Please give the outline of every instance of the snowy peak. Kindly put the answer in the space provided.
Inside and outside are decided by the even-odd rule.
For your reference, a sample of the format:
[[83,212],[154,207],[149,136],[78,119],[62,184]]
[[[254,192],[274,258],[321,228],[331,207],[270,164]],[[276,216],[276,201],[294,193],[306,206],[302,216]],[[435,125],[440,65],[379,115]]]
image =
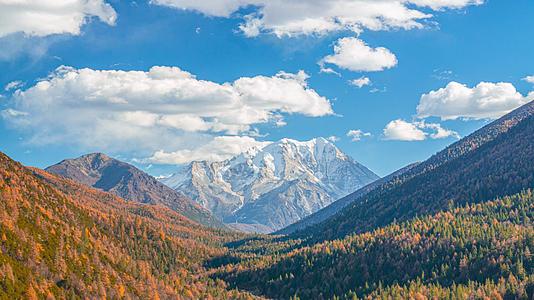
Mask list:
[[283,139],[260,148],[252,148],[243,153],[223,162],[193,162],[179,169],[172,177],[161,180],[167,185],[186,194],[227,222],[259,226],[264,229],[274,230],[293,223],[338,199],[377,179],[375,174],[346,155],[332,143],[323,138],[316,138],[309,141],[298,141],[290,139]]
[[303,177],[313,177],[326,175],[324,172],[331,162],[337,161],[348,161],[349,157],[339,150],[335,145],[323,138],[316,138],[309,141],[302,142],[286,138],[274,143],[269,144],[260,150],[256,149],[247,152],[236,157],[230,161],[230,165],[235,165],[243,163],[257,170],[262,170],[266,173],[284,180],[295,180]]

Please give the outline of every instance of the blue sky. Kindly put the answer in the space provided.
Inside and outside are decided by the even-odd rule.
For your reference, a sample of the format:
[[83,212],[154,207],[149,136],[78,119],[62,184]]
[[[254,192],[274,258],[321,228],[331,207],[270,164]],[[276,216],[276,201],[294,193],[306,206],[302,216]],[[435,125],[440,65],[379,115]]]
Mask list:
[[[174,7],[144,2],[94,0],[93,6],[102,6],[91,13],[81,9],[81,24],[61,24],[47,32],[42,25],[0,23],[0,111],[0,150],[25,164],[44,167],[66,158],[98,150],[135,163],[156,175],[190,159],[223,158],[251,145],[283,138],[306,140],[316,137],[331,137],[342,150],[382,176],[412,162],[424,160],[447,145],[512,109],[533,99],[534,78],[525,79],[534,73],[534,2],[526,0],[496,1],[443,0],[442,7],[424,7],[425,1],[392,1],[391,15],[399,6],[431,16],[416,20],[420,25],[403,28],[382,24],[383,28],[371,30],[368,25],[331,23],[340,28],[326,29],[321,25],[297,29],[283,26],[310,16],[317,18],[340,17],[306,10],[285,14],[274,4],[234,8],[233,1],[198,1],[200,7],[193,7],[187,1],[168,0]],[[177,90],[176,68],[163,82],[155,79],[143,83],[155,90],[137,96],[135,70],[143,77],[154,66],[176,67],[190,74],[185,85]],[[245,118],[224,103],[223,91],[246,102],[255,118],[233,122],[232,118]],[[183,110],[195,120],[184,124],[170,121],[168,107],[177,115]],[[259,21],[259,31],[246,34],[238,28],[250,19]],[[168,101],[183,101],[177,94],[193,95],[178,107],[157,98],[169,96]],[[348,81],[366,77],[372,83],[359,88]],[[335,58],[323,66],[339,73],[321,72],[320,61],[328,56]],[[3,10],[15,16],[31,8],[21,6]],[[174,96],[160,92],[160,84],[168,84]],[[53,6],[41,13],[62,17]],[[216,85],[217,91],[207,95],[198,91]],[[361,0],[355,10],[364,11],[369,1]],[[40,80],[50,85],[45,91],[36,85]],[[103,72],[108,70],[124,70],[121,74]],[[340,43],[341,38],[349,41],[344,49]],[[239,78],[245,78],[246,87],[241,87]],[[114,87],[123,88],[127,92],[114,92]],[[426,108],[417,111],[418,105],[424,102]],[[264,92],[256,93],[261,85],[267,88]],[[93,102],[95,95],[105,98]],[[281,70],[290,74],[276,76]],[[203,123],[191,129],[195,121]],[[54,71],[61,66],[69,66],[60,71]],[[66,78],[76,73],[78,79]]]

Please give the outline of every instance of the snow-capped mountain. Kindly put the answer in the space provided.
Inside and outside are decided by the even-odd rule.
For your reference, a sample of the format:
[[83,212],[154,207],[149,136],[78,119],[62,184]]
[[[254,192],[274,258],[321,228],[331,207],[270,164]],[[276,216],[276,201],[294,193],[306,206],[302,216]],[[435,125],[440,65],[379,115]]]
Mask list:
[[186,194],[229,224],[246,231],[270,232],[282,228],[303,218],[377,179],[377,175],[342,152],[333,144],[323,138],[317,138],[306,142],[301,142],[289,139],[283,139],[260,148],[252,148],[244,153],[222,162],[194,162],[179,168],[178,172],[167,178],[161,179],[167,185]]

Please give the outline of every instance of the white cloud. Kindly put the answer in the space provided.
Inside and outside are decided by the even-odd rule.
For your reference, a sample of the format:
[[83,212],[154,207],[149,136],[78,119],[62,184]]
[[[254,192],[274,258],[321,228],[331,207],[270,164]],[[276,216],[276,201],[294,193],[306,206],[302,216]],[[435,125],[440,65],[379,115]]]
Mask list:
[[426,7],[436,10],[451,8],[456,9],[476,4],[481,4],[482,0],[342,0],[217,0],[152,0],[151,3],[181,9],[197,11],[209,16],[224,17],[230,17],[242,7],[254,6],[258,8],[255,12],[245,17],[240,29],[248,36],[256,36],[263,32],[272,33],[278,36],[288,36],[316,34],[324,34],[335,31],[348,30],[358,33],[365,29],[373,30],[410,29],[423,27],[423,21],[433,16],[413,6]]
[[466,85],[455,82],[450,82],[446,87],[423,95],[417,108],[418,117],[423,118],[434,116],[439,117],[443,120],[451,120],[460,118],[473,119],[482,119],[486,118],[493,119],[497,118],[534,99],[534,95],[524,96],[518,92],[512,84],[503,82],[497,83],[482,82],[471,89]]
[[10,109],[26,113],[15,117],[10,114],[2,114],[8,124],[29,134],[31,142],[39,144],[56,143],[70,144],[86,149],[98,148],[103,151],[126,151],[137,149],[149,151],[164,150],[170,152],[189,146],[200,146],[211,140],[213,135],[258,134],[252,126],[256,124],[271,122],[281,126],[285,124],[283,117],[288,114],[299,114],[312,117],[318,117],[333,114],[330,102],[307,86],[308,75],[302,71],[295,74],[282,72],[272,76],[245,77],[224,84],[198,79],[192,74],[175,67],[153,67],[148,71],[129,71],[78,69],[62,66],[47,78],[24,90],[16,90],[11,99]]
[[201,161],[205,160],[210,161],[222,161],[244,152],[249,149],[255,147],[261,148],[271,143],[272,142],[263,142],[257,141],[253,138],[245,136],[219,136],[200,147],[193,149],[187,149],[171,152],[166,152],[162,150],[155,152],[154,155],[146,161],[159,164],[181,164],[193,161]]
[[9,82],[4,88],[4,91],[8,92],[9,91],[19,88],[23,85],[23,82],[21,81],[11,81],[13,82]]
[[530,76],[526,76],[525,78],[522,79],[525,81],[529,83],[530,83],[534,84],[534,75]]
[[340,138],[336,136],[331,136],[327,138],[327,140],[334,143],[340,140]]
[[252,15],[248,15],[244,17],[245,23],[239,24],[239,28],[243,34],[247,37],[255,37],[259,35],[261,31],[261,27],[262,25],[261,20],[257,18],[253,13]]
[[371,136],[371,133],[365,132],[361,131],[363,130],[355,129],[357,130],[349,130],[346,135],[348,137],[350,137],[353,142],[361,141],[362,138]]
[[320,73],[331,74],[336,75],[340,77],[341,77],[341,74],[333,69],[333,68],[323,66],[325,65],[320,63]]
[[322,66],[325,64],[333,64],[341,68],[356,72],[367,71],[381,71],[385,69],[391,68],[397,65],[397,57],[387,49],[382,47],[372,48],[367,45],[360,39],[352,37],[346,37],[338,40],[334,46],[334,54],[325,57],[318,63]]
[[416,5],[428,7],[435,10],[441,10],[446,8],[453,9],[458,9],[463,8],[470,5],[480,5],[484,3],[484,0],[410,0],[410,2]]
[[384,136],[386,140],[414,141],[421,141],[426,139],[426,133],[420,129],[414,124],[399,119],[389,122],[383,131]]
[[24,0],[0,0],[0,37],[6,36],[13,33],[21,32],[30,36],[45,36],[55,34],[67,34],[78,35],[83,24],[87,23],[91,18],[95,17],[110,25],[114,25],[116,18],[116,12],[110,5],[101,0],[42,0],[38,1]]
[[349,83],[359,88],[361,88],[363,87],[371,84],[371,80],[367,77],[359,77],[361,78],[354,79],[349,81]]
[[442,128],[440,124],[433,123],[417,122],[416,123],[416,126],[420,127],[418,128],[430,129],[434,131],[430,133],[428,133],[431,139],[442,139],[452,137],[457,139],[461,138],[459,134],[456,132],[448,129]]
[[383,130],[384,138],[387,140],[412,141],[421,141],[425,140],[429,137],[432,139],[442,139],[450,137],[460,138],[459,134],[454,131],[442,128],[440,124],[432,123],[425,123],[424,121],[418,122],[408,122],[401,119],[390,121]]

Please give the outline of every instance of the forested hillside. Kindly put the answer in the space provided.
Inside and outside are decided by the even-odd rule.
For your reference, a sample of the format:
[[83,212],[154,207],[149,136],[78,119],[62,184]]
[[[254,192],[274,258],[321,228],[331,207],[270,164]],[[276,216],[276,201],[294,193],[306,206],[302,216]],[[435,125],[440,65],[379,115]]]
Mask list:
[[365,233],[352,235],[342,239],[294,249],[301,241],[280,238],[252,239],[240,244],[236,244],[232,254],[225,258],[227,264],[219,269],[218,276],[235,286],[276,299],[287,299],[291,297],[305,299],[326,299],[363,297],[369,299],[425,299],[429,298],[452,299],[529,299],[534,296],[534,260],[531,252],[534,247],[534,196],[530,190],[523,193],[489,202],[449,208],[432,216],[418,217],[406,222],[396,223]]
[[98,191],[72,181],[60,178],[40,170],[26,168],[0,153],[0,299],[71,299],[104,298],[112,299],[135,298],[167,299],[172,298],[196,299],[201,298],[213,299],[248,298],[252,296],[233,290],[227,290],[224,281],[208,279],[208,270],[203,267],[204,261],[211,257],[224,254],[223,243],[240,238],[239,234],[205,228],[163,206],[145,205],[129,202],[107,193]]
[[517,193],[524,189],[534,187],[534,120],[534,102],[531,102],[460,141],[401,175],[383,184],[361,197],[334,216],[319,224],[310,227],[297,234],[301,237],[311,237],[311,241],[318,241],[339,238],[354,232],[362,232],[386,225],[396,220],[400,221],[407,220],[417,215],[431,214],[445,208],[451,203],[460,204],[486,201],[496,197]]

